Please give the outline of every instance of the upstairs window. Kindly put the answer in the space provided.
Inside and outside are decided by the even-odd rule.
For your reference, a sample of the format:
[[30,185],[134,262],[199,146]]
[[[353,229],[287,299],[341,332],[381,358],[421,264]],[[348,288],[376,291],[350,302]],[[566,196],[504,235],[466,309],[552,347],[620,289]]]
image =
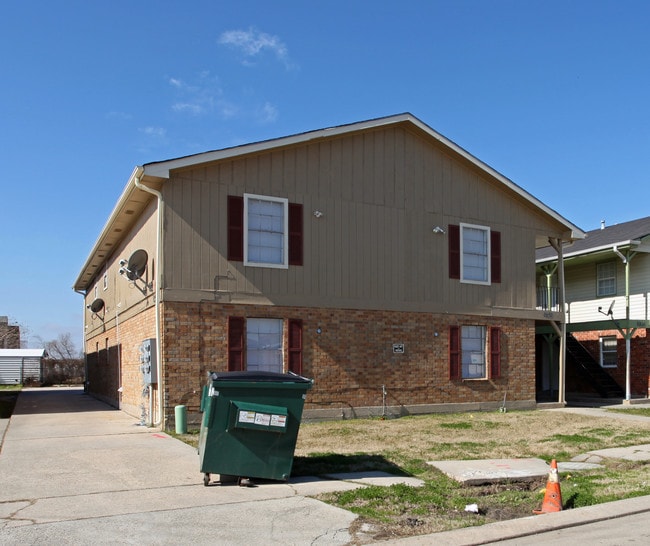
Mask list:
[[244,194],[244,264],[249,265],[254,265],[272,267],[286,267],[288,263],[288,201],[284,199],[271,198]]
[[616,294],[616,262],[614,261],[597,264],[597,297],[612,296]]
[[500,232],[494,231],[487,227],[469,224],[462,224],[458,225],[449,225],[449,278],[458,279],[462,282],[477,284],[501,283],[501,241]]
[[302,205],[289,203],[287,199],[246,194],[242,197],[228,196],[228,259],[234,261],[243,261],[247,266],[286,268],[290,265],[302,265],[303,226],[302,219]]

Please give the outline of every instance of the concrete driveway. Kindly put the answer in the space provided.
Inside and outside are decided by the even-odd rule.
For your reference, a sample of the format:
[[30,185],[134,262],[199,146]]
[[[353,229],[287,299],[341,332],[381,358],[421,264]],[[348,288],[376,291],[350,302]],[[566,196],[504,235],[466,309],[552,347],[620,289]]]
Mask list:
[[2,544],[255,544],[347,544],[351,539],[348,529],[355,515],[304,496],[333,486],[330,482],[272,483],[250,488],[216,485],[205,488],[195,449],[156,430],[141,426],[138,421],[84,394],[81,388],[24,389],[5,432],[0,453],[0,531]]

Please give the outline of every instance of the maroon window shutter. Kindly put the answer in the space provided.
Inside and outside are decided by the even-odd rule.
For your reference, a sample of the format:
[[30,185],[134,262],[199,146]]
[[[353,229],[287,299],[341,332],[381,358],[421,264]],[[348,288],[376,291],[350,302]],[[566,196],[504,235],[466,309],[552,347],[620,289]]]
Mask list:
[[501,374],[501,328],[497,327],[492,327],[490,330],[490,378],[499,378]]
[[244,257],[244,250],[243,246],[244,234],[244,201],[242,196],[228,196],[228,209],[227,213],[228,231],[228,260],[235,261],[243,261]]
[[289,330],[288,334],[289,339],[288,370],[299,375],[302,375],[302,321],[297,319],[290,319],[288,324]]
[[244,370],[244,341],[245,319],[241,317],[230,316],[228,320],[228,371],[240,371]]
[[491,231],[491,283],[501,283],[501,234],[497,231]]
[[449,256],[449,278],[454,279],[460,279],[460,225],[448,225],[448,232]]
[[460,338],[460,326],[449,326],[449,371],[450,379],[453,380],[461,379],[461,361]]
[[289,203],[289,208],[288,212],[289,216],[288,220],[289,238],[289,265],[294,265],[303,266],[303,205],[301,204]]

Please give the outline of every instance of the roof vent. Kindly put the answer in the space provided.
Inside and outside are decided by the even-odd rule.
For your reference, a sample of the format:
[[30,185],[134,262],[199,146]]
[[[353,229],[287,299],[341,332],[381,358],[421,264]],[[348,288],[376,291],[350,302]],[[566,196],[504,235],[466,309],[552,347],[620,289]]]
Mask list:
[[603,220],[605,219],[601,220],[601,225],[600,229],[603,230],[605,229],[605,220]]

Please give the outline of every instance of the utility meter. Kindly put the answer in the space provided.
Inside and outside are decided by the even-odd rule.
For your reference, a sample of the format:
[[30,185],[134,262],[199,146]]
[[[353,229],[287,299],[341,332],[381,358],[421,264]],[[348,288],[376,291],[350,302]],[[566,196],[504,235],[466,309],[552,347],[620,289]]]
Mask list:
[[143,340],[140,346],[140,369],[143,376],[143,381],[145,385],[148,385],[157,383],[157,362],[156,339],[154,338]]

